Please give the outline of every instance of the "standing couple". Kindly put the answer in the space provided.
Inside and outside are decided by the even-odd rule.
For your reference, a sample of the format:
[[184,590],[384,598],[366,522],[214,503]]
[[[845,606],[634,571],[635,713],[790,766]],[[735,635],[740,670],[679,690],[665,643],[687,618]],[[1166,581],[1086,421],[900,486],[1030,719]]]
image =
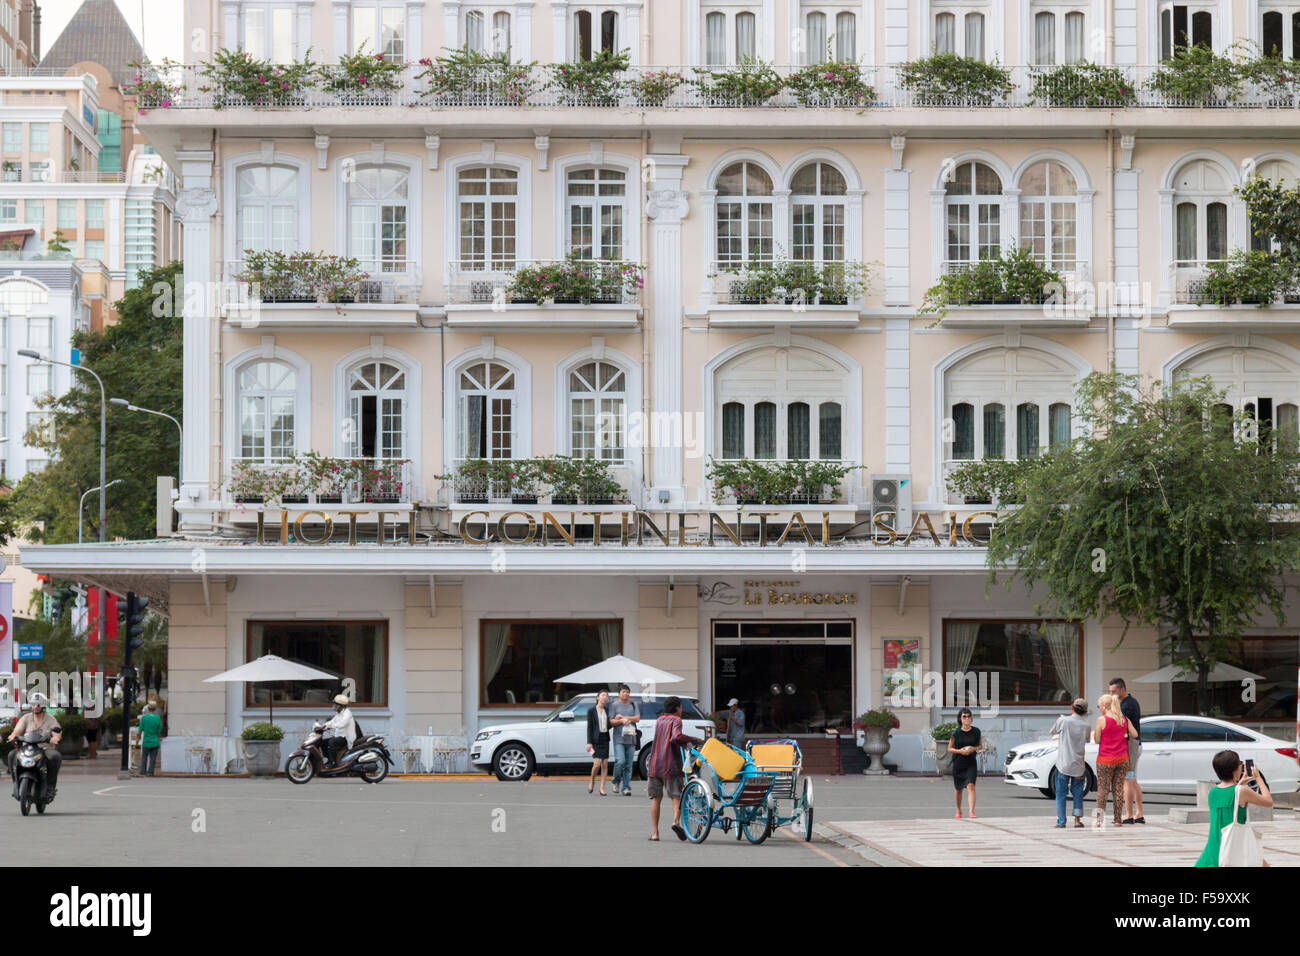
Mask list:
[[631,700],[629,685],[621,684],[618,689],[618,699],[611,702],[607,691],[603,690],[598,693],[596,703],[588,713],[587,726],[587,752],[593,759],[588,792],[593,794],[598,772],[600,776],[600,795],[607,795],[605,785],[609,775],[609,760],[611,743],[614,749],[614,793],[630,796],[632,768],[639,749],[640,735],[637,727],[640,717],[636,704]]

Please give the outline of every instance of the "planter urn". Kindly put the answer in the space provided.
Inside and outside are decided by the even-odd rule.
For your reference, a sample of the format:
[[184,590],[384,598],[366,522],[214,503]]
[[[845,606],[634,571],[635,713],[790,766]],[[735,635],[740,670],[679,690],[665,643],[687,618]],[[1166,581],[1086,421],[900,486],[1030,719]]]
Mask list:
[[954,755],[947,751],[949,740],[935,740],[935,750],[936,770],[942,776],[947,776],[951,774],[952,770],[952,759]]
[[280,768],[281,740],[244,740],[243,747],[245,760],[248,771],[253,777],[270,777],[275,775]]
[[890,727],[865,727],[864,734],[863,751],[871,758],[871,771],[883,771],[883,756],[890,748]]

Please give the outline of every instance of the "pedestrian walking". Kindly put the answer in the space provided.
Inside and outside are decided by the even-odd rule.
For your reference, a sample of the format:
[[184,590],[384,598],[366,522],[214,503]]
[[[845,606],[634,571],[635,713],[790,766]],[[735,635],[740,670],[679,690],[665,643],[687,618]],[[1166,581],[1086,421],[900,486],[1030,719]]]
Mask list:
[[1125,681],[1121,678],[1114,678],[1109,685],[1110,693],[1119,699],[1121,711],[1137,732],[1137,736],[1127,738],[1128,766],[1123,785],[1124,803],[1123,824],[1145,824],[1142,803],[1142,791],[1137,778],[1137,769],[1141,751],[1140,725],[1141,719],[1141,709],[1138,700],[1127,692]]
[[99,716],[86,716],[86,740],[88,748],[88,759],[97,759],[99,742],[100,724]]
[[973,717],[971,709],[964,706],[959,712],[959,726],[948,742],[948,752],[953,754],[952,767],[956,806],[955,819],[962,819],[962,792],[966,793],[969,818],[975,818],[976,792],[976,781],[978,773],[978,761],[976,754],[983,749],[981,731],[972,725]]
[[1122,712],[1118,698],[1110,694],[1103,694],[1098,701],[1099,714],[1093,732],[1093,738],[1100,748],[1097,759],[1098,769],[1098,787],[1096,817],[1096,827],[1102,828],[1108,795],[1113,798],[1114,825],[1122,825],[1122,787],[1128,764],[1127,740],[1131,736],[1136,736],[1136,731]]
[[587,714],[587,751],[593,759],[589,788],[589,794],[594,791],[598,770],[600,775],[600,795],[607,796],[606,783],[609,776],[609,757],[611,718],[608,708],[609,695],[607,689],[598,692],[595,704]]
[[157,759],[160,747],[160,735],[162,727],[161,717],[156,713],[156,705],[151,702],[145,705],[144,711],[138,719],[141,737],[141,776],[155,776]]
[[649,765],[648,794],[650,798],[652,831],[649,841],[659,841],[659,822],[662,799],[666,791],[673,805],[673,832],[684,842],[687,838],[681,823],[681,800],[684,787],[681,747],[686,744],[702,744],[701,739],[685,735],[680,717],[681,701],[676,695],[665,699],[662,711],[656,721]]
[[617,699],[609,703],[608,708],[611,718],[611,737],[613,748],[613,770],[614,792],[628,796],[632,795],[631,784],[632,770],[640,748],[640,735],[637,725],[640,719],[639,711],[635,702],[631,700],[629,687],[625,684],[620,684]]
[[[1273,799],[1265,781],[1257,772],[1247,775],[1245,765],[1235,751],[1225,750],[1216,754],[1211,763],[1219,782],[1209,792],[1207,796],[1210,817],[1207,843],[1202,853],[1195,863],[1195,867],[1219,867],[1219,862],[1222,830],[1231,823],[1246,824],[1248,803],[1269,808],[1273,806]],[[1232,813],[1235,803],[1240,803],[1235,821]],[[1252,783],[1259,787],[1258,791],[1252,788]]]
[[1083,804],[1086,782],[1085,748],[1092,726],[1087,719],[1088,707],[1085,699],[1079,697],[1073,701],[1071,712],[1058,718],[1052,729],[1052,735],[1058,739],[1054,791],[1057,813],[1056,828],[1066,828],[1066,802],[1067,792],[1072,797],[1074,824],[1076,828],[1082,828]]
[[738,699],[731,698],[728,705],[729,709],[727,721],[726,738],[728,743],[735,747],[743,749],[746,727],[746,713],[740,708]]

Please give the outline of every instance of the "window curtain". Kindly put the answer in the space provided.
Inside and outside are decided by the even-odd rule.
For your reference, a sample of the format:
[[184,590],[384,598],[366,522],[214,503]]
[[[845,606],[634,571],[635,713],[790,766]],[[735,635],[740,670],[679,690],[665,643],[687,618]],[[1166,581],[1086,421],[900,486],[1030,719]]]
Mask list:
[[934,53],[939,54],[950,54],[955,52],[955,15],[948,13],[941,13],[935,17],[935,30]]
[[836,56],[839,61],[849,61],[856,60],[856,17],[853,13],[843,12],[837,14],[835,32]]
[[964,673],[968,668],[977,641],[979,626],[979,622],[949,622],[947,626],[947,649],[945,669],[951,672]]
[[485,689],[496,676],[502,664],[509,646],[510,623],[501,622],[484,622],[482,626],[483,634],[483,670],[482,681]]
[[1049,447],[1053,450],[1068,445],[1071,439],[1071,433],[1070,406],[1065,403],[1055,403],[1050,406],[1049,413]]
[[754,14],[745,12],[736,15],[736,49],[738,62],[741,58],[754,58],[756,54],[756,18]]
[[1006,419],[1004,406],[1000,404],[989,404],[984,406],[984,451],[983,458],[988,459],[1000,459],[1005,457],[1005,433]]
[[1226,258],[1227,252],[1226,246],[1227,218],[1227,204],[1215,202],[1207,205],[1207,250],[1206,259],[1211,260],[1220,260]]
[[787,436],[788,448],[787,458],[805,460],[810,457],[810,410],[808,404],[801,402],[796,402],[789,405],[787,411],[788,432]]
[[484,30],[484,21],[483,14],[478,11],[472,11],[466,15],[465,24],[465,45],[470,51],[483,52]]
[[1037,457],[1039,449],[1039,408],[1037,404],[1031,403],[1023,403],[1017,407],[1017,458],[1026,459]]
[[482,439],[486,397],[482,395],[472,395],[468,397],[467,408],[465,455],[471,458],[479,458],[485,455]]
[[1069,622],[1049,622],[1044,624],[1046,642],[1058,677],[1071,699],[1079,695],[1078,628],[1077,624]]
[[726,18],[724,14],[716,12],[706,15],[706,65],[720,65],[726,63]]
[[597,624],[597,629],[602,659],[607,659],[620,653],[620,635],[621,631],[619,622],[601,622]]
[[827,54],[827,25],[825,13],[815,12],[809,14],[806,18],[806,62],[812,64],[825,62]]
[[1064,22],[1065,29],[1064,42],[1065,62],[1070,63],[1081,63],[1085,60],[1084,37],[1084,14],[1079,12],[1070,12],[1065,15]]
[[754,457],[758,459],[776,459],[776,407],[774,403],[762,402],[756,405],[754,410],[755,422]]
[[984,60],[984,15],[977,13],[968,13],[965,17],[965,56],[979,60]]
[[839,403],[825,402],[819,406],[819,458],[823,460],[839,460],[841,456],[842,411]]
[[1035,37],[1036,65],[1055,65],[1055,15],[1050,12],[1040,12],[1035,15]]
[[723,424],[722,457],[729,460],[741,459],[745,457],[744,446],[745,416],[743,404],[735,402],[730,402],[723,405]]
[[1197,210],[1194,203],[1184,202],[1177,205],[1176,212],[1176,259],[1180,262],[1190,262],[1196,260],[1196,236]]

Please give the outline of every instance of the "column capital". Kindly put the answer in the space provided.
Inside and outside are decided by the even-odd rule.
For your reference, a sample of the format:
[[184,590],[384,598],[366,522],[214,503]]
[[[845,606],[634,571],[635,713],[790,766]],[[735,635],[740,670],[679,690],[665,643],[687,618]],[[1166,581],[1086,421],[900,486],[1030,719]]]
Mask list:
[[646,214],[662,225],[681,222],[689,213],[689,193],[683,190],[674,188],[650,189],[647,193]]
[[217,198],[215,190],[208,186],[193,186],[180,189],[176,203],[177,210],[186,223],[205,221],[211,218],[217,210]]

